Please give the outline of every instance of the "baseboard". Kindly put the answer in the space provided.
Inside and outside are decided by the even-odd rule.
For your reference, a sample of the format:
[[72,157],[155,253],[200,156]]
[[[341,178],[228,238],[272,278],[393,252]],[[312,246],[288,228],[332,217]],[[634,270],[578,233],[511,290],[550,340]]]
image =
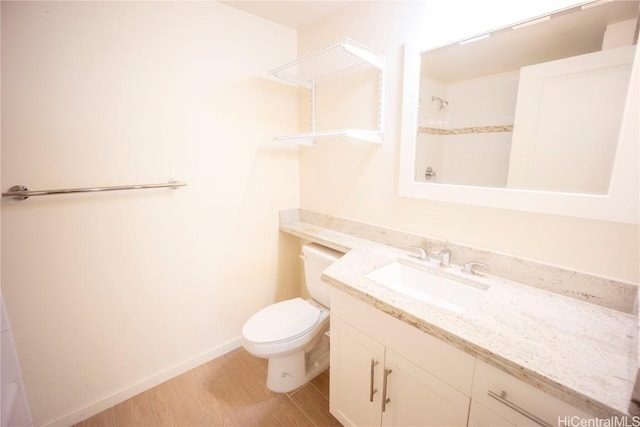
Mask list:
[[241,338],[237,337],[193,358],[173,366],[133,386],[115,393],[90,405],[72,412],[58,419],[43,423],[42,427],[57,427],[70,426],[79,422],[151,388],[207,362],[223,355],[241,346]]

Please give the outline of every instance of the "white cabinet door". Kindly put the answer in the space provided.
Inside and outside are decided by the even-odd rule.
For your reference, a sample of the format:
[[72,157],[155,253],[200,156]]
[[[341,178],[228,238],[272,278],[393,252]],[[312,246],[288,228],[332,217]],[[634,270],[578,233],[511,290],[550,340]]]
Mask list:
[[510,422],[501,417],[494,412],[488,409],[474,401],[472,401],[470,407],[468,427],[510,427],[517,426],[515,422]]
[[369,426],[380,425],[382,384],[385,350],[384,346],[363,333],[347,324],[332,314],[331,319],[330,386],[330,411],[344,426]]
[[[446,426],[450,427],[467,425],[470,398],[457,391],[425,370],[387,348],[385,358],[385,367],[388,374],[386,383],[386,396],[388,400],[382,414],[382,426]],[[383,383],[383,396],[385,387]]]

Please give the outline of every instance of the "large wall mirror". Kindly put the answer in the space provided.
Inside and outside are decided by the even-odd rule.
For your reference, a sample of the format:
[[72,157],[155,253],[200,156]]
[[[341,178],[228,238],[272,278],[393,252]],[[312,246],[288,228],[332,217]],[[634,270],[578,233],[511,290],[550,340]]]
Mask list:
[[639,1],[595,1],[555,12],[443,47],[422,51],[416,46],[406,46],[400,179],[400,195],[404,196],[632,223],[638,223],[638,58],[637,51]]

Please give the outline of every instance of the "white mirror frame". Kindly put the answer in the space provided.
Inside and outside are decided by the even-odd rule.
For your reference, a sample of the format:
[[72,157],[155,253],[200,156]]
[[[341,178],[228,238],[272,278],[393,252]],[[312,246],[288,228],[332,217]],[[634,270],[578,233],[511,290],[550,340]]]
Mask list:
[[640,49],[636,49],[630,83],[608,195],[601,195],[538,191],[501,188],[479,187],[447,184],[424,183],[415,180],[415,160],[420,78],[420,57],[423,50],[418,48],[417,43],[409,43],[405,45],[404,64],[400,162],[399,167],[399,196],[405,197],[514,210],[636,224],[640,222],[639,196],[640,190],[640,152],[639,145],[640,111],[639,107],[640,89]]

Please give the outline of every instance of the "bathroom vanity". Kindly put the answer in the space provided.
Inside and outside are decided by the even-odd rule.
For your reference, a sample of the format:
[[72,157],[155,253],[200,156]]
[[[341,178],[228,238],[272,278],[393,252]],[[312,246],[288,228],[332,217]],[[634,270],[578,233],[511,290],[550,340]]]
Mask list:
[[498,425],[556,425],[558,419],[576,417],[584,419],[592,417],[583,411],[534,387],[455,347],[399,320],[335,288],[332,294],[331,334],[331,383],[330,406],[332,414],[345,425],[414,425],[494,427]]
[[[344,425],[440,425],[463,426],[528,425],[567,425],[571,421],[597,418],[626,417],[631,423],[630,402],[638,368],[638,342],[637,291],[636,286],[590,276],[591,285],[608,293],[593,299],[586,290],[583,294],[562,291],[563,282],[570,289],[572,280],[589,281],[579,273],[522,260],[514,260],[537,283],[525,283],[497,275],[505,255],[493,255],[445,242],[452,251],[452,267],[442,268],[433,263],[411,257],[407,248],[414,245],[435,247],[438,243],[423,237],[303,211],[289,211],[281,216],[281,231],[343,251],[347,254],[324,272],[323,279],[333,286],[331,304],[331,413]],[[392,275],[399,267],[453,279],[473,289],[469,294],[463,290],[435,298],[385,284],[386,279],[411,281],[407,276]],[[488,271],[465,276],[458,266],[471,260],[478,255],[489,265]],[[542,289],[540,283],[554,281],[554,289]]]

